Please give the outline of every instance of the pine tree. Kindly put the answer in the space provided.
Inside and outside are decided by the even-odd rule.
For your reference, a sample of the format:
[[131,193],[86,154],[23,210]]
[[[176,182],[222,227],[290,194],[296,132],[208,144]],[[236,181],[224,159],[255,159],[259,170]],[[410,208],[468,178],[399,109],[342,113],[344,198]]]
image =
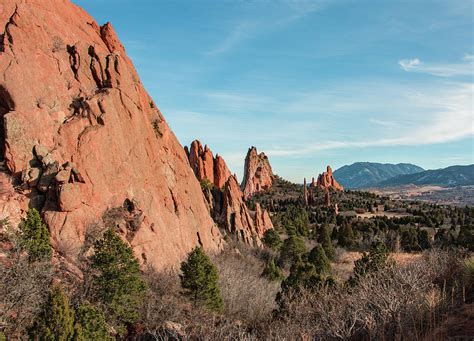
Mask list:
[[281,250],[279,262],[280,264],[291,263],[298,259],[300,256],[306,252],[306,249],[304,241],[302,238],[296,235],[290,235],[283,243]]
[[330,262],[328,258],[325,253],[325,251],[322,246],[318,244],[313,248],[309,254],[308,259],[309,262],[314,265],[316,272],[321,275],[329,275],[331,272],[331,267]]
[[30,338],[36,340],[67,341],[73,339],[74,333],[74,310],[70,307],[68,298],[60,286],[54,286],[50,291],[47,304],[36,322],[30,331]]
[[275,263],[273,259],[269,262],[268,262],[264,269],[262,273],[262,277],[264,277],[271,281],[279,281],[283,279],[284,277],[283,273],[280,267],[278,267]]
[[[303,288],[311,290],[314,290],[324,285],[331,285],[335,283],[332,277],[320,274],[312,263],[305,261],[300,258],[292,265],[290,271],[290,275],[282,282],[281,286],[282,290],[282,294],[285,294],[290,290],[297,292]],[[283,296],[278,294],[277,301]]]
[[318,231],[318,236],[317,240],[322,246],[327,257],[331,260],[333,260],[335,256],[335,252],[331,237],[329,233],[329,226],[325,223]]
[[76,316],[74,331],[74,341],[81,341],[98,340],[111,341],[114,339],[108,334],[106,321],[103,312],[99,309],[87,303],[83,303],[77,308],[75,316]]
[[281,248],[282,242],[278,233],[274,229],[270,229],[265,232],[265,233],[262,239],[263,244],[268,247],[276,251],[277,251]]
[[381,242],[375,242],[371,247],[369,254],[364,252],[361,258],[355,261],[354,272],[353,276],[349,280],[349,284],[353,285],[357,284],[362,277],[369,273],[371,273],[379,270],[386,266],[388,257],[388,251],[385,245]]
[[195,247],[188,255],[187,260],[181,263],[181,267],[182,275],[180,275],[181,283],[182,287],[186,290],[185,294],[193,300],[195,304],[204,306],[206,308],[213,311],[221,311],[223,307],[223,303],[218,284],[218,273],[216,268],[209,258],[205,253],[201,247]]
[[341,247],[349,247],[353,245],[354,241],[354,233],[350,224],[346,222],[339,230],[338,243]]
[[50,244],[50,235],[46,226],[42,221],[38,211],[33,208],[28,211],[26,218],[23,219],[19,225],[20,235],[19,234],[20,244],[28,253],[30,260],[34,261],[39,260],[46,260],[51,259],[52,251]]
[[92,280],[93,289],[99,301],[104,307],[105,312],[112,322],[118,324],[121,333],[124,331],[124,325],[136,322],[139,318],[139,314],[138,310],[143,300],[146,288],[143,280],[141,279],[139,263],[134,257],[132,249],[127,245],[121,239],[113,230],[109,229],[104,233],[103,237],[94,243],[94,253],[91,257],[91,268],[95,271]]

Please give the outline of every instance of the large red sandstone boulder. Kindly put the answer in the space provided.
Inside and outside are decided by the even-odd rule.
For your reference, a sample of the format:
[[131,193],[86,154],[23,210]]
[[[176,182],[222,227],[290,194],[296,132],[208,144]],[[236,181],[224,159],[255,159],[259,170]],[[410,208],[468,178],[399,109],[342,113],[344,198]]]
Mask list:
[[253,194],[270,189],[273,183],[274,175],[267,156],[262,151],[259,155],[256,148],[252,146],[248,151],[245,161],[243,183],[242,181],[241,187],[243,191],[245,200],[249,199]]
[[[51,232],[53,247],[67,242],[75,256],[80,252],[88,227],[103,218],[105,212],[115,207],[120,207],[128,199],[140,203],[141,216],[140,225],[127,239],[140,260],[159,268],[177,264],[196,245],[203,245],[208,251],[217,251],[222,248],[223,240],[208,211],[198,182],[189,166],[186,154],[153,101],[144,89],[139,77],[111,25],[100,26],[85,11],[66,0],[3,0],[0,5],[0,22],[4,30],[0,45],[0,114],[5,122],[0,127],[0,152],[4,153],[9,173],[20,179],[23,173],[30,180],[23,188],[24,194],[17,193],[3,185],[5,194],[0,202],[0,211],[17,221],[19,212],[27,207],[16,204],[29,196],[29,191],[48,198],[41,212]],[[69,189],[55,198],[55,188],[70,181],[81,183],[79,191]],[[71,161],[78,171],[75,180],[68,180],[68,171],[61,167]],[[44,164],[31,171],[30,164],[35,158]],[[81,200],[72,198],[72,193],[77,193]],[[34,145],[45,147],[34,151]]]

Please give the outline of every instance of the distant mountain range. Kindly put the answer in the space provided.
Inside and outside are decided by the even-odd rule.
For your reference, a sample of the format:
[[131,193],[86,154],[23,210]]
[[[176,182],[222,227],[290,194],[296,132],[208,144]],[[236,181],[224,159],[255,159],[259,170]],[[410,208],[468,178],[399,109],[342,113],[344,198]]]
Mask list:
[[355,189],[375,187],[382,182],[391,179],[400,175],[404,175],[417,173],[425,171],[424,169],[415,165],[406,163],[392,164],[385,164],[369,162],[358,162],[351,165],[346,165],[338,169],[333,173],[336,180],[347,189]]
[[432,170],[428,170],[413,174],[400,175],[389,179],[379,183],[376,187],[394,187],[412,184],[420,186],[425,185],[436,185],[446,187],[450,187],[474,185],[474,163],[473,165],[461,166],[452,166],[442,169]]

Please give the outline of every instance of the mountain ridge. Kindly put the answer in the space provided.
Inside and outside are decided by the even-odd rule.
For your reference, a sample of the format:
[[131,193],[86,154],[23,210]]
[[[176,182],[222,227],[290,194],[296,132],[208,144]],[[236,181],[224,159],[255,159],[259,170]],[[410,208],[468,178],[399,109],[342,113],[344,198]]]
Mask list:
[[343,166],[334,171],[334,176],[345,188],[352,189],[368,188],[376,186],[379,183],[400,175],[412,174],[424,171],[423,168],[413,164],[407,163],[401,163],[395,164],[387,163],[365,162],[357,162],[350,165]]

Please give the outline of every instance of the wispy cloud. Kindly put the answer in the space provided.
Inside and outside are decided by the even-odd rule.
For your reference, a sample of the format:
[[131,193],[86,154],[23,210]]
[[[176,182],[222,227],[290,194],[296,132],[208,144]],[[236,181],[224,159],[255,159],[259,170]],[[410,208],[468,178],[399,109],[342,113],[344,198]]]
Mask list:
[[[303,146],[294,146],[290,148],[267,150],[268,154],[274,156],[302,156],[319,151],[340,149],[393,146],[425,145],[449,142],[474,135],[474,119],[472,99],[474,95],[474,84],[461,83],[456,85],[451,89],[422,95],[418,94],[404,98],[403,100],[409,101],[413,111],[409,114],[415,116],[426,116],[425,110],[430,107],[433,111],[428,116],[424,118],[425,122],[421,125],[416,122],[402,126],[396,132],[398,136],[386,137],[376,136],[368,140],[359,140],[347,139],[343,141],[330,141],[313,143]],[[389,125],[400,125],[390,121]],[[384,120],[377,123],[387,124]],[[382,130],[380,136],[385,135]],[[369,121],[374,122],[373,118]]]
[[[223,54],[229,51],[243,41],[254,38],[263,32],[267,32],[287,25],[323,8],[327,5],[336,0],[281,0],[270,2],[249,2],[254,6],[253,13],[262,12],[262,15],[258,18],[250,19],[246,18],[241,21],[234,24],[221,41],[203,54],[211,56]],[[277,15],[268,15],[268,12],[274,9],[281,14]]]
[[241,22],[236,25],[224,38],[223,40],[214,47],[204,53],[207,55],[216,55],[221,54],[226,52],[232,48],[240,42],[251,36],[252,33],[257,26],[255,23],[247,22]]
[[419,58],[407,59],[403,59],[399,61],[399,64],[402,69],[408,72],[412,72],[423,73],[443,77],[468,76],[474,76],[474,55],[466,54],[460,63],[426,63],[422,62]]

